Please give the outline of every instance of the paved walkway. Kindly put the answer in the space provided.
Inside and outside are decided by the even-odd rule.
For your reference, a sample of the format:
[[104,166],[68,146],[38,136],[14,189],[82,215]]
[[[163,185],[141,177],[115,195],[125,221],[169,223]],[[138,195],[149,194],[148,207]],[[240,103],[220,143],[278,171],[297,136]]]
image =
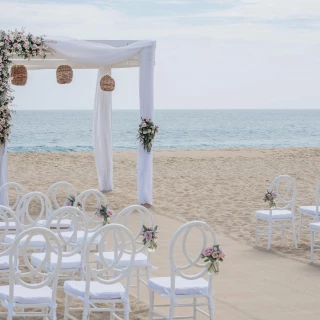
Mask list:
[[[227,254],[227,260],[220,265],[220,272],[214,279],[215,320],[283,320],[320,319],[320,268],[305,264],[270,253],[258,250],[222,235],[216,234],[218,243],[222,245]],[[159,269],[152,272],[153,276],[169,276],[169,262],[168,255],[170,239],[179,226],[183,225],[179,221],[155,214],[155,219],[159,227],[159,250],[152,257],[152,261]],[[143,290],[143,299],[148,300],[147,291]],[[207,319],[200,315],[197,320]],[[175,314],[181,315],[181,310]]]

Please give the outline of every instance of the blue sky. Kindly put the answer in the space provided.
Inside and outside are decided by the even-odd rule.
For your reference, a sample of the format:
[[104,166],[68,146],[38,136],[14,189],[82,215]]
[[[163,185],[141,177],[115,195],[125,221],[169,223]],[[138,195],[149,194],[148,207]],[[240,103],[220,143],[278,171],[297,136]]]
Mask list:
[[[153,39],[157,41],[155,84],[155,108],[182,109],[215,108],[319,108],[320,94],[319,85],[320,63],[320,0],[142,0],[44,1],[34,0],[22,1],[10,0],[4,1],[0,0],[0,12],[5,12],[0,21],[0,29],[11,29],[25,27],[27,31],[37,34],[45,34],[49,36],[65,36],[83,39]],[[96,78],[96,71],[76,71],[73,83],[67,86],[60,86],[55,83],[55,75],[53,71],[30,71],[27,87],[16,88],[16,109],[92,109]],[[138,69],[125,69],[112,72],[117,84],[113,95],[114,109],[127,109],[138,108]]]

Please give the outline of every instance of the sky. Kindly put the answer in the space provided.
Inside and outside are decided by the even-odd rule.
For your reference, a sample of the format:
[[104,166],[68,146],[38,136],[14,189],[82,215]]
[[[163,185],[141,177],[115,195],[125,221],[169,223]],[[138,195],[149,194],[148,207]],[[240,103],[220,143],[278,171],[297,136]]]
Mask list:
[[[91,0],[74,1],[70,0],[30,0],[26,1],[0,0],[0,29],[7,30],[25,27],[26,31],[38,35],[71,37],[81,39],[111,39],[138,40],[151,39],[157,41],[155,74],[155,109],[320,109],[320,0]],[[26,87],[15,87],[15,110],[92,109],[93,105],[97,73],[95,70],[75,70],[73,82],[68,85],[57,85],[54,70],[47,71],[30,71]],[[113,109],[139,109],[138,68],[112,71],[117,87],[113,93]]]

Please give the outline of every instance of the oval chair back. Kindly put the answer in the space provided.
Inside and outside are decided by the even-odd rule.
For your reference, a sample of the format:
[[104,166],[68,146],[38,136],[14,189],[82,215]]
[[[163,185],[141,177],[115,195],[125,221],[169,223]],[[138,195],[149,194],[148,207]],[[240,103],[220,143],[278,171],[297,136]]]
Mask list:
[[295,181],[291,176],[287,175],[281,175],[277,177],[271,182],[271,183],[268,189],[269,193],[270,192],[276,193],[277,197],[275,198],[276,208],[274,209],[283,210],[291,210],[294,214],[294,208],[296,197],[296,185]]
[[[208,264],[202,261],[201,254],[208,246],[212,247],[217,244],[214,232],[210,226],[204,222],[198,221],[191,221],[180,227],[175,233],[170,243],[169,255],[171,268],[171,292],[175,292],[175,277],[178,276],[188,280],[194,280],[202,277],[207,274],[208,268]],[[188,237],[193,237],[192,232],[196,231],[201,234],[196,239],[192,239],[193,243],[199,243],[198,253],[194,257],[190,257],[190,251],[187,247],[188,243]],[[212,276],[209,274],[209,292],[212,292]],[[181,257],[177,257],[177,252],[182,253],[183,263]],[[178,246],[180,240],[182,248],[179,246],[177,251],[177,246]],[[199,272],[194,272],[199,269]]]
[[[9,182],[7,183],[6,183],[0,187],[0,199],[2,199],[3,203],[5,203],[7,207],[9,207],[13,210],[15,210],[20,200],[25,194],[25,192],[23,188],[20,184],[13,182]],[[13,198],[13,202],[11,204],[10,201],[10,196],[9,194],[10,190],[14,191],[15,195]]]
[[[143,244],[142,240],[143,226],[154,227],[154,220],[151,211],[144,207],[140,205],[133,205],[125,208],[119,213],[115,216],[114,223],[121,224],[129,228],[133,235],[135,240],[136,246],[136,253],[143,251],[149,243]],[[130,219],[131,216],[134,219]]]
[[[52,208],[51,203],[48,197],[44,194],[40,192],[30,192],[22,197],[17,206],[16,213],[18,219],[22,228],[22,229],[26,229],[38,226],[43,220],[47,220],[52,212]],[[31,209],[34,212],[30,212]],[[40,203],[35,203],[37,201]]]
[[77,197],[73,206],[78,208],[87,216],[88,224],[88,228],[89,232],[93,232],[99,229],[103,225],[103,220],[96,214],[102,205],[104,206],[108,206],[108,201],[104,194],[99,191],[94,189],[90,189],[83,192]]
[[51,185],[46,194],[49,199],[50,199],[53,209],[54,210],[56,210],[67,205],[72,206],[71,202],[73,201],[70,200],[73,196],[75,200],[76,196],[77,198],[77,192],[73,185],[67,182],[61,181]]

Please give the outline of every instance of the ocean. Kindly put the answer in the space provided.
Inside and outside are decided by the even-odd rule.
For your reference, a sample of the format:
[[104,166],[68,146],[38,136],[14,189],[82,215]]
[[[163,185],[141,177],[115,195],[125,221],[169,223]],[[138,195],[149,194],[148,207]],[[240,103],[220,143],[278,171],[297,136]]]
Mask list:
[[[155,139],[154,149],[172,149],[223,148],[259,148],[320,146],[320,110],[155,110],[155,122],[160,128],[159,132]],[[92,133],[92,110],[66,111],[16,111],[13,117],[13,126],[8,148],[8,152],[55,152],[88,151],[93,150]],[[113,150],[137,150],[138,142],[136,138],[138,125],[140,120],[138,110],[113,110]]]

